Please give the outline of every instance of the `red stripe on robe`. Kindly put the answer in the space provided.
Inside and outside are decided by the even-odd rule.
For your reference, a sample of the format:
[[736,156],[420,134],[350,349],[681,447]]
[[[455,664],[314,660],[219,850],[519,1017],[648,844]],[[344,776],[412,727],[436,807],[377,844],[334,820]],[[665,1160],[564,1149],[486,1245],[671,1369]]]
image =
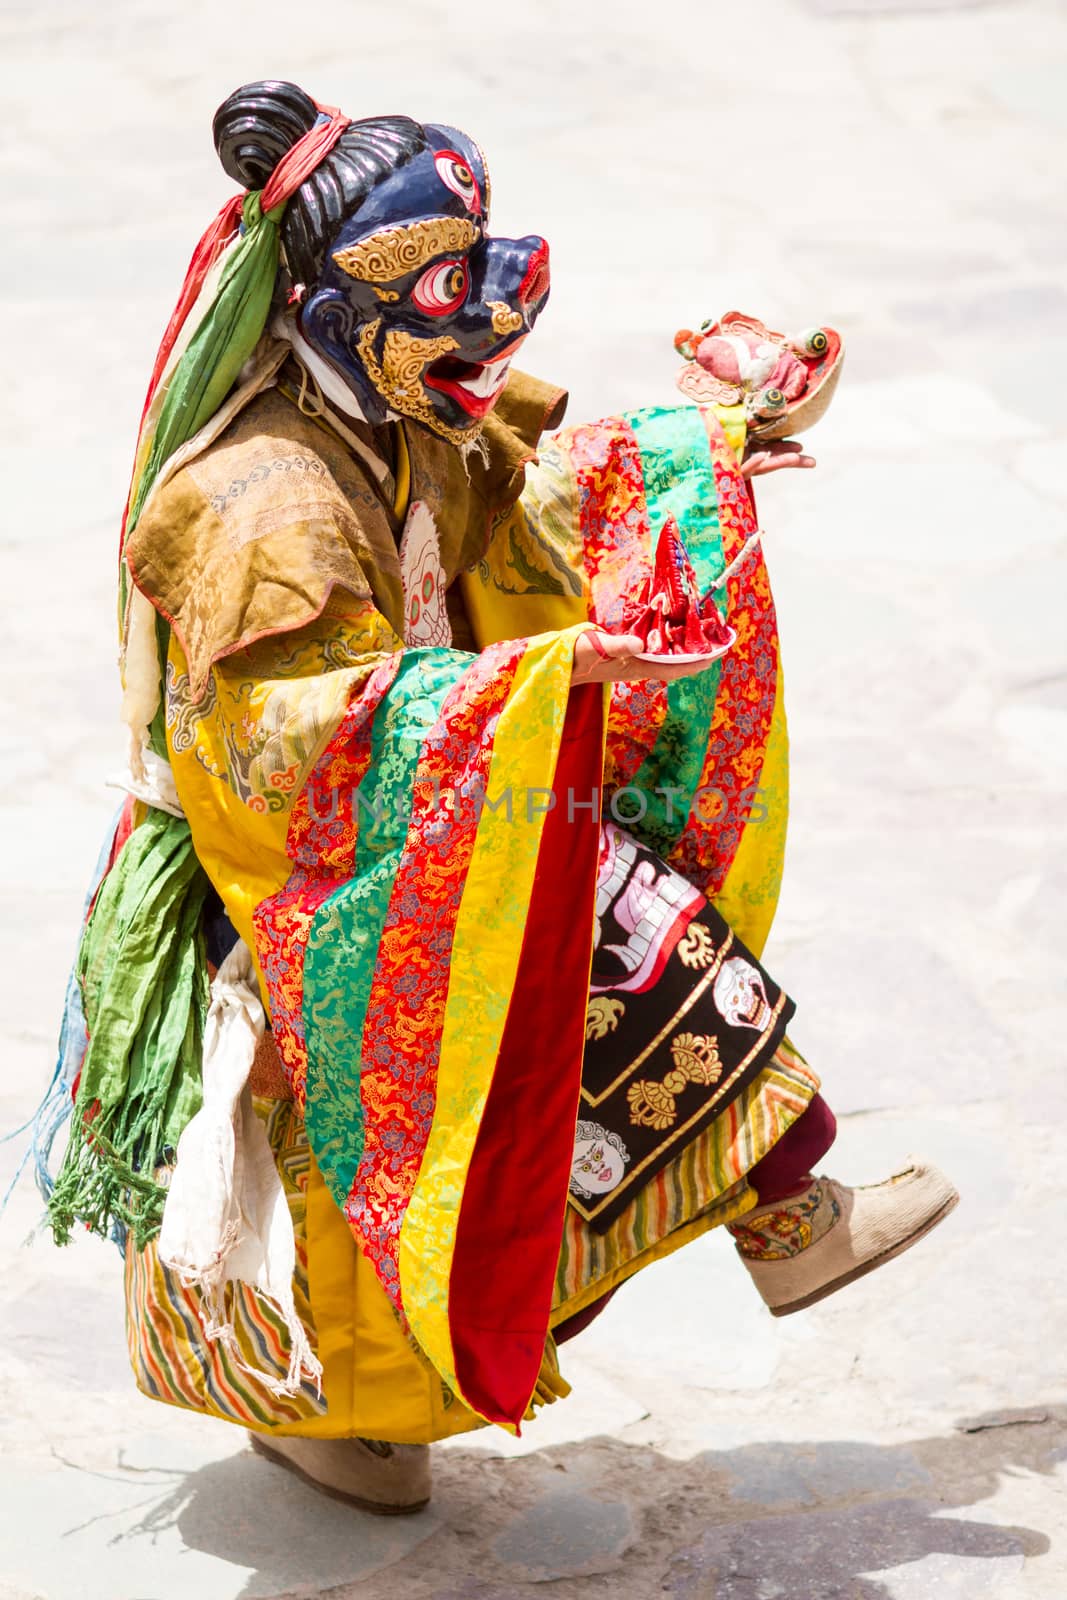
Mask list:
[[[449,1315],[456,1374],[464,1399],[493,1422],[519,1424],[528,1406],[541,1365],[560,1248],[578,1111],[591,956],[600,824],[599,807],[576,809],[601,783],[602,690],[592,684],[570,693],[555,778],[556,805],[545,820],[514,992],[461,1203],[450,1281]],[[574,819],[568,820],[568,793],[575,801]]]

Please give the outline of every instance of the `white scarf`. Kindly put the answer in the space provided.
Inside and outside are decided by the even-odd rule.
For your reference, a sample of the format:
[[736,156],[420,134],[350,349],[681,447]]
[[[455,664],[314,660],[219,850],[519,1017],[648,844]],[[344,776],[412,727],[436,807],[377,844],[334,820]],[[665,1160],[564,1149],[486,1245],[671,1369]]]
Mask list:
[[[250,950],[240,939],[219,968],[212,984],[203,1055],[203,1105],[180,1137],[158,1241],[160,1262],[178,1273],[184,1285],[201,1290],[206,1338],[221,1341],[237,1366],[257,1377],[273,1394],[292,1396],[306,1377],[321,1387],[322,1369],[295,1309],[292,1285],[296,1248],[290,1212],[263,1124],[253,1111],[249,1077],[258,1039],[264,1031],[265,1020]],[[226,1283],[239,1281],[251,1287],[271,1303],[284,1321],[290,1340],[289,1368],[284,1380],[247,1364],[242,1356],[231,1316],[226,1307]]]

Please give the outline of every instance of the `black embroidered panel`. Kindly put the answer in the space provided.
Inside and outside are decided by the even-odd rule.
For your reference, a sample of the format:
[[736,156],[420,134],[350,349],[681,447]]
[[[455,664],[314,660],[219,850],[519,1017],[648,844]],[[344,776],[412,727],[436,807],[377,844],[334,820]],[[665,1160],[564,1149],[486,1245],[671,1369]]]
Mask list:
[[597,1232],[605,1231],[645,1184],[757,1076],[779,1044],[796,1007],[703,896],[651,851],[608,824],[598,883],[597,928],[589,1001],[579,1117],[570,1190],[570,1202]]

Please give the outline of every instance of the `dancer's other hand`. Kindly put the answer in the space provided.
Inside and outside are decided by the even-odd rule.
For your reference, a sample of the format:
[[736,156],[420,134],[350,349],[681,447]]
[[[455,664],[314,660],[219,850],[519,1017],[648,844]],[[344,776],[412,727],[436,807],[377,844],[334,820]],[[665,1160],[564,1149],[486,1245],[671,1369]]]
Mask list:
[[579,635],[575,642],[572,684],[649,680],[667,682],[704,670],[709,662],[688,663],[652,662],[636,659],[645,646],[637,635],[615,635],[598,628],[592,628]]
[[791,440],[762,442],[753,439],[748,445],[740,469],[746,479],[788,468],[810,469],[816,465],[816,459],[803,453],[803,446],[800,442]]

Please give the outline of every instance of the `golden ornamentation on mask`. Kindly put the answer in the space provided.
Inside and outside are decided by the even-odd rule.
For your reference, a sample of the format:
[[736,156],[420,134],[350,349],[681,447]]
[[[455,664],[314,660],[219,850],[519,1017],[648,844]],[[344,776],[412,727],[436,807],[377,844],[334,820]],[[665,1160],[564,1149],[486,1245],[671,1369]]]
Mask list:
[[470,428],[462,430],[451,428],[441,420],[425,392],[422,380],[426,369],[432,362],[458,348],[458,341],[447,335],[426,339],[395,328],[386,330],[381,359],[375,353],[374,344],[382,324],[380,318],[362,328],[357,339],[357,353],[371,382],[393,410],[424,424],[439,436],[456,445],[469,444],[480,428],[480,423],[473,421]]
[[439,216],[378,230],[357,244],[334,252],[332,259],[348,276],[371,283],[386,283],[421,268],[439,256],[470,250],[480,237],[478,227],[468,219]]
[[486,302],[488,308],[492,313],[491,321],[494,332],[501,336],[517,332],[523,329],[525,324],[522,314],[513,310],[504,302]]
[[481,161],[482,169],[484,176],[484,187],[482,197],[484,218],[488,219],[491,206],[491,182],[489,168],[483,149],[476,141],[472,141]]
[[377,296],[381,301],[390,302],[396,302],[400,300],[399,291],[386,289],[375,286],[374,291]]

